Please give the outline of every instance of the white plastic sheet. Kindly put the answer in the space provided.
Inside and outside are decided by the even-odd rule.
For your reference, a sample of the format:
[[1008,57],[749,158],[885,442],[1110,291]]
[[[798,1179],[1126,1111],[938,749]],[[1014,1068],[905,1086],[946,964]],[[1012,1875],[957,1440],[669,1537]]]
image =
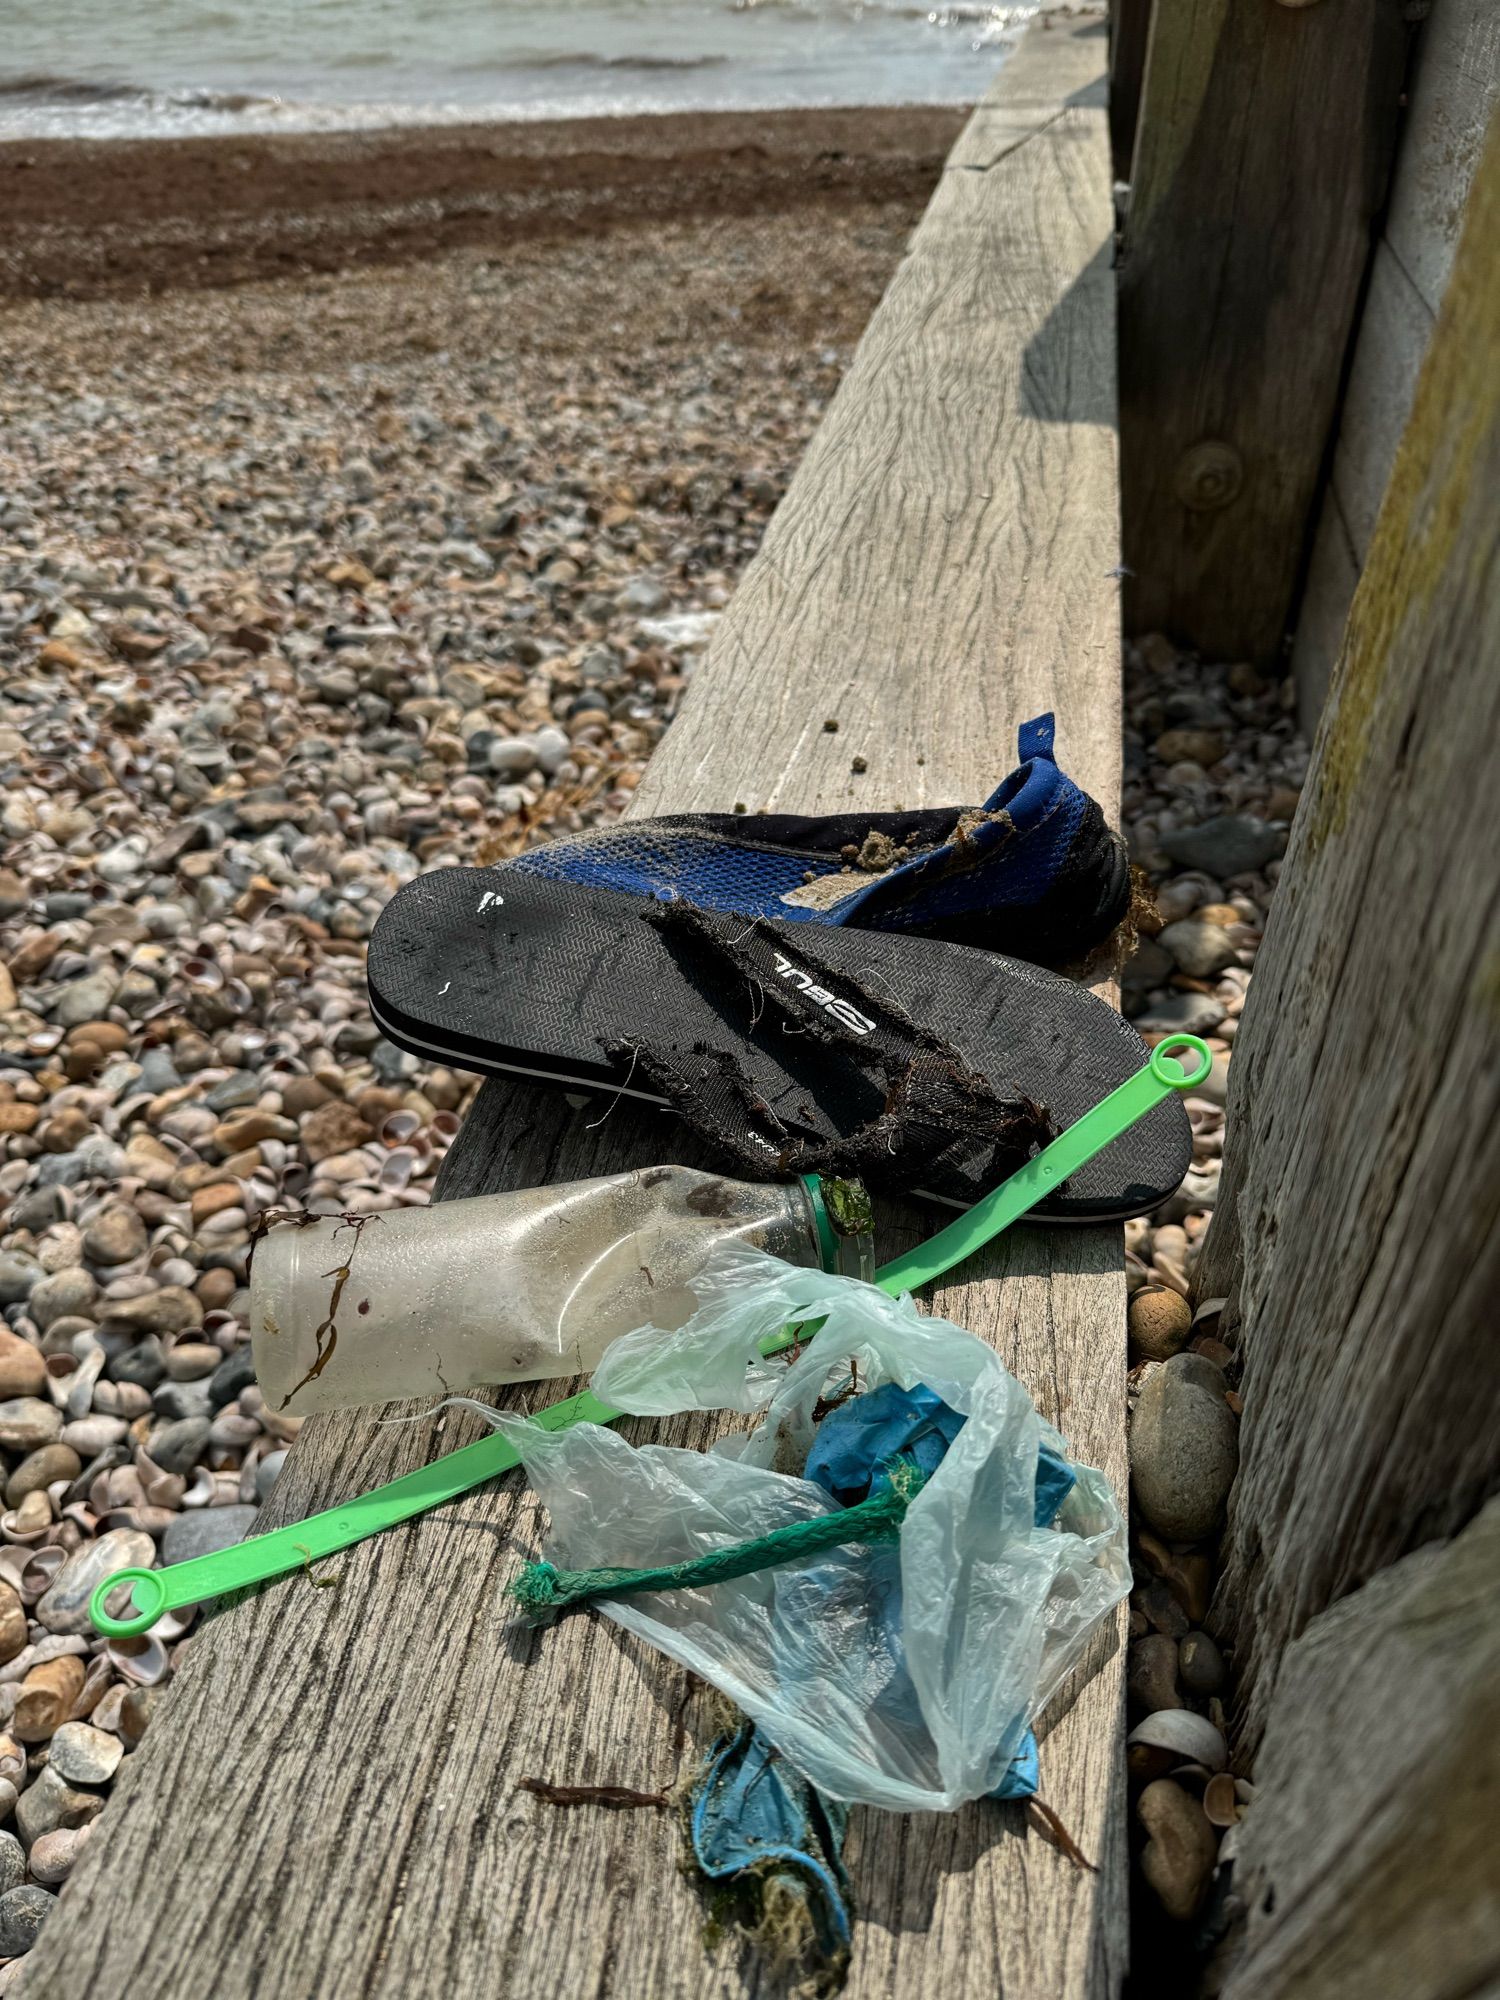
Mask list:
[[[967,1420],[906,1516],[898,1547],[854,1545],[715,1586],[597,1600],[599,1610],[722,1689],[811,1781],[833,1797],[899,1810],[949,1810],[998,1786],[1030,1721],[1081,1654],[1095,1625],[1130,1589],[1125,1525],[1106,1478],[1084,1466],[1054,1526],[1034,1525],[1037,1455],[1044,1439],[1067,1451],[992,1350],[971,1334],[863,1283],[794,1267],[737,1246],[716,1255],[698,1286],[699,1310],[675,1333],[643,1328],[616,1341],[593,1379],[595,1394],[630,1413],[661,1415],[692,1409],[764,1410],[763,1423],[707,1452],[630,1444],[615,1431],[588,1424],[555,1434],[500,1417],[552,1519],[548,1558],[560,1568],[643,1567],[685,1560],[837,1508],[824,1489],[798,1476],[814,1433],[814,1404],[857,1364],[859,1387],[928,1385]],[[759,1343],[785,1324],[824,1319],[797,1360],[759,1358]]]

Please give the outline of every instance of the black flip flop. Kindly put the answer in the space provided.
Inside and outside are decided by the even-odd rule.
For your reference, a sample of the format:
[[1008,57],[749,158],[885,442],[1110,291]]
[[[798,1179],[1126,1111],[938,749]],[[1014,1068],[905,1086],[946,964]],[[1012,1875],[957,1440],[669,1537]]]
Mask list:
[[[373,1018],[396,1045],[466,1068],[621,1094],[678,1111],[734,1168],[760,1179],[803,1171],[856,1172],[878,1185],[965,1207],[1147,1062],[1149,1051],[1131,1025],[1086,989],[1030,964],[951,943],[729,915],[510,872],[447,868],[404,886],[381,915],[369,944],[368,979]],[[1033,1211],[1036,1221],[1087,1223],[1128,1218],[1157,1206],[1176,1190],[1190,1162],[1190,1128],[1176,1098],[1161,1104]]]

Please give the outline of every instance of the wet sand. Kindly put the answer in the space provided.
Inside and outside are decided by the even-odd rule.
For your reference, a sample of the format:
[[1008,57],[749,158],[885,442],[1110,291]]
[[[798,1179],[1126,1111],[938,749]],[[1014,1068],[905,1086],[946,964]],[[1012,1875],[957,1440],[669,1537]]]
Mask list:
[[149,140],[0,142],[0,295],[81,297],[220,286],[296,273],[411,261],[449,250],[575,238],[624,224],[668,224],[710,217],[815,210],[845,216],[885,202],[923,202],[966,115],[964,106],[684,114],[358,132]]

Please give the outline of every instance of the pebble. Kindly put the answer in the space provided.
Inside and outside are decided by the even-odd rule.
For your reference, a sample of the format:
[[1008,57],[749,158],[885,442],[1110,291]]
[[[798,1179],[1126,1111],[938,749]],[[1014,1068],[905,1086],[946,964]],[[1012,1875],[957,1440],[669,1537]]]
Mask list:
[[[354,1106],[338,1099],[305,1115],[301,1122],[301,1143],[308,1160],[319,1163],[365,1143],[372,1137],[368,1122]],[[363,1171],[365,1164],[362,1159],[358,1164]]]
[[1187,991],[1171,993],[1154,1002],[1144,1011],[1135,1016],[1135,1025],[1140,1031],[1164,1034],[1183,1032],[1201,1036],[1210,1036],[1226,1018],[1225,1006],[1213,996]]
[[67,1880],[91,1831],[91,1823],[75,1827],[60,1827],[37,1838],[32,1847],[29,1857],[30,1871],[38,1882],[52,1887]]
[[1137,1817],[1149,1838],[1141,1858],[1142,1873],[1169,1917],[1184,1923],[1191,1921],[1202,1905],[1218,1850],[1218,1838],[1199,1801],[1179,1785],[1164,1777],[1145,1786],[1136,1804]]
[[1225,1401],[1223,1372],[1199,1354],[1183,1351],[1152,1371],[1139,1396],[1131,1421],[1129,1447],[1132,1488],[1138,1509],[1153,1529],[1169,1541],[1198,1542],[1216,1532],[1236,1468],[1238,1444],[1236,1419]]
[[150,1392],[165,1378],[164,1354],[160,1343],[152,1334],[138,1340],[131,1346],[115,1353],[108,1365],[108,1372],[115,1384],[137,1388]]
[[124,1747],[119,1738],[84,1721],[69,1721],[58,1728],[51,1738],[48,1761],[50,1768],[71,1785],[96,1786],[106,1784],[114,1775],[124,1755]]
[[176,1334],[201,1325],[203,1316],[202,1303],[193,1292],[179,1286],[166,1286],[134,1298],[109,1302],[102,1324],[105,1330],[138,1334]]
[[106,1801],[101,1793],[76,1790],[48,1766],[43,1768],[20,1796],[16,1810],[17,1827],[23,1842],[29,1846],[42,1836],[63,1827],[73,1828],[88,1824],[101,1812]]
[[123,1205],[105,1208],[92,1219],[83,1236],[82,1245],[85,1256],[91,1264],[109,1266],[124,1264],[144,1254],[148,1245],[148,1235],[145,1223],[133,1208]]
[[127,1567],[154,1567],[156,1556],[155,1544],[149,1535],[133,1529],[114,1529],[79,1548],[66,1562],[36,1607],[36,1615],[50,1632],[86,1634],[93,1631],[88,1615],[88,1599],[95,1585],[116,1570]]
[[1161,1633],[1149,1633],[1135,1641],[1129,1650],[1128,1693],[1132,1711],[1142,1715],[1183,1706],[1177,1685],[1179,1644],[1176,1639]]
[[0,1447],[9,1452],[25,1455],[57,1440],[64,1425],[62,1411],[36,1397],[19,1397],[0,1402]]
[[37,1347],[0,1325],[0,1399],[37,1398],[45,1391],[48,1379],[45,1361]]
[[1175,1290],[1148,1288],[1134,1292],[1128,1307],[1128,1327],[1131,1341],[1142,1356],[1157,1361],[1168,1360],[1185,1346],[1191,1329],[1192,1313],[1187,1300]]
[[1214,1640],[1203,1631],[1187,1633],[1179,1642],[1179,1672],[1183,1685],[1196,1695],[1206,1697],[1218,1694],[1225,1684],[1226,1672],[1223,1658]]
[[4,1488],[7,1507],[16,1508],[28,1494],[44,1490],[55,1481],[71,1481],[78,1477],[83,1465],[77,1452],[61,1441],[41,1446],[25,1456],[10,1475]]
[[246,1344],[218,1362],[209,1384],[210,1401],[215,1411],[238,1398],[242,1391],[255,1382],[253,1350]]
[[10,1832],[0,1832],[0,1896],[24,1882],[27,1872],[27,1855],[19,1840]]
[[45,1889],[34,1884],[22,1884],[0,1895],[0,1956],[18,1958],[30,1951],[57,1899]]
[[1199,916],[1180,920],[1165,927],[1156,941],[1180,971],[1194,977],[1204,979],[1212,978],[1238,961],[1238,952],[1234,943],[1220,925]]
[[10,1662],[27,1646],[29,1634],[28,1621],[24,1604],[17,1592],[9,1583],[0,1583],[0,1663]]
[[85,1669],[76,1654],[36,1659],[46,1642],[41,1642],[11,1663],[11,1673],[27,1668],[18,1690],[10,1725],[16,1739],[27,1744],[44,1743],[67,1718],[85,1683]]
[[258,1509],[250,1504],[200,1508],[177,1515],[166,1528],[161,1545],[162,1565],[170,1565],[234,1546],[248,1535],[253,1527]]
[[1170,766],[1184,762],[1204,766],[1215,764],[1224,756],[1227,747],[1226,736],[1219,729],[1188,728],[1167,729],[1155,742],[1154,754],[1163,764]]
[[72,1316],[89,1317],[98,1295],[98,1286],[93,1276],[81,1266],[74,1265],[51,1272],[32,1289],[28,1302],[29,1315],[44,1329],[60,1318]]
[[1160,846],[1169,859],[1223,879],[1251,873],[1281,853],[1285,843],[1285,833],[1253,815],[1221,814],[1189,828],[1174,829],[1160,834]]
[[181,1341],[165,1351],[164,1364],[167,1378],[176,1382],[191,1382],[216,1373],[224,1358],[218,1348],[205,1342]]
[[208,1442],[211,1424],[207,1416],[186,1416],[170,1422],[151,1435],[150,1450],[152,1458],[163,1471],[185,1474],[192,1469]]
[[[0,1304],[10,1305],[25,1301],[36,1284],[41,1281],[45,1274],[42,1266],[30,1251],[12,1250],[0,1253]],[[23,1223],[18,1223],[17,1227],[28,1227]]]

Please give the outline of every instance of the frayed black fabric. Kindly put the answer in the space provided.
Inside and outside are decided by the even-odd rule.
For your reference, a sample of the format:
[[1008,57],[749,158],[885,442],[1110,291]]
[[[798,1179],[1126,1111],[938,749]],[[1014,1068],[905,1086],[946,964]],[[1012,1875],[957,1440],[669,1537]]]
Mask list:
[[1002,1180],[1055,1135],[1046,1110],[1027,1096],[1004,1098],[944,1039],[919,1025],[889,996],[853,974],[836,971],[803,943],[776,936],[762,921],[711,913],[675,902],[649,908],[645,919],[678,947],[705,952],[716,966],[741,978],[755,1007],[773,1011],[790,1031],[838,1054],[881,1088],[880,1112],[837,1139],[812,1140],[791,1131],[753,1084],[732,1049],[699,1041],[688,1052],[652,1042],[608,1042],[609,1054],[636,1061],[696,1134],[728,1163],[754,1177],[796,1173],[857,1174],[874,1187],[906,1188],[925,1175],[942,1176],[949,1155],[985,1156],[983,1179]]

